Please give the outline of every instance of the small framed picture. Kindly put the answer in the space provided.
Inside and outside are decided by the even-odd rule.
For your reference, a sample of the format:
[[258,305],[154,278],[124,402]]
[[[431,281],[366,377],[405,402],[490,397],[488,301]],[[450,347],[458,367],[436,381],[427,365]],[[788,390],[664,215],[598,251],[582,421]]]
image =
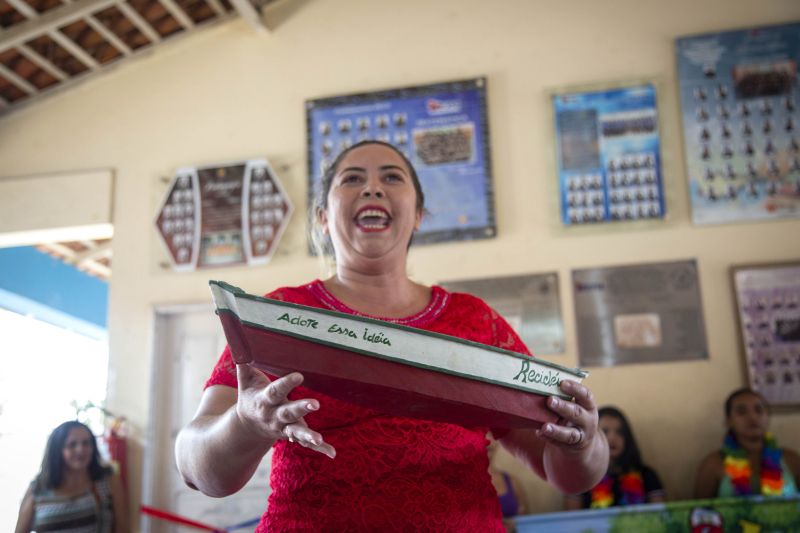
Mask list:
[[762,394],[773,407],[800,407],[800,260],[790,262],[754,265],[743,265],[730,267],[736,303],[741,343],[743,349],[745,373],[750,387]]
[[664,219],[665,205],[656,88],[654,83],[614,85],[605,88],[560,90],[552,95],[556,137],[559,195],[562,223],[566,226],[593,224],[621,221]]

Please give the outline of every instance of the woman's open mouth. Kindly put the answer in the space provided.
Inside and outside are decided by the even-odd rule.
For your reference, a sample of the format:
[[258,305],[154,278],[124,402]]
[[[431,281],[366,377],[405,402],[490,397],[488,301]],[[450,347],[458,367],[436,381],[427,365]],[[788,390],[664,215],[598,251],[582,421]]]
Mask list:
[[365,231],[381,231],[387,229],[391,222],[391,218],[387,211],[382,208],[371,206],[362,208],[356,215],[355,220],[356,225],[361,229]]

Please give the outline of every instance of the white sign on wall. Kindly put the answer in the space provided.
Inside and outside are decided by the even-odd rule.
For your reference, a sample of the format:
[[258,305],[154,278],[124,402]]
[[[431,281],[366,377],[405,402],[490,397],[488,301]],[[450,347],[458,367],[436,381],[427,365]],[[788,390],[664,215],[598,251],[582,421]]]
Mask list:
[[267,263],[276,249],[294,208],[274,172],[266,159],[254,159],[222,166],[194,167],[180,168],[174,175],[155,222],[157,230],[167,250],[174,270],[189,271],[199,268],[235,265],[244,263],[250,265]]

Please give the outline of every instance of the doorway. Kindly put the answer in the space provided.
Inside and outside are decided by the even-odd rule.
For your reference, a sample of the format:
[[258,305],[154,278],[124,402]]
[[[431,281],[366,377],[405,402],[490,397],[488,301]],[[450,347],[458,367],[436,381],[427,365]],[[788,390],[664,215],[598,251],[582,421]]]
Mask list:
[[[205,383],[225,346],[225,339],[219,320],[210,304],[161,307],[155,311],[155,341],[152,376],[151,413],[144,459],[144,471],[142,503],[196,521],[233,532],[232,526],[257,520],[265,511],[269,488],[269,476],[272,450],[266,455],[253,477],[238,493],[225,498],[211,498],[189,488],[184,484],[175,464],[174,455],[175,439],[179,430],[191,420],[199,403]],[[180,527],[163,521],[143,516],[141,527],[142,531],[161,533],[184,531]],[[253,523],[234,530],[238,532],[255,531]]]

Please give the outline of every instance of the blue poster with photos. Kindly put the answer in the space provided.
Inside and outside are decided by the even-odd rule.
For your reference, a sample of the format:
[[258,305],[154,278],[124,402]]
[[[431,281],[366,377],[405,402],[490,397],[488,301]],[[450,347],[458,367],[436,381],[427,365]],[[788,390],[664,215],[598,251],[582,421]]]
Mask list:
[[318,99],[307,101],[309,208],[311,208],[322,174],[342,150],[360,141],[373,139],[391,143],[406,155],[416,169],[425,195],[426,213],[420,230],[414,237],[414,243],[427,243],[495,237],[496,231],[493,200],[486,101],[486,78],[477,78],[432,85]]
[[558,174],[562,223],[566,225],[580,225],[628,220],[661,219],[665,213],[656,94],[654,86],[645,85],[594,91],[561,93],[553,96],[557,140]]
[[774,219],[800,216],[800,136],[797,129],[800,122],[797,63],[800,58],[800,22],[782,25],[691,36],[676,40],[676,48],[688,183],[693,222],[697,224],[715,224],[754,220]]

